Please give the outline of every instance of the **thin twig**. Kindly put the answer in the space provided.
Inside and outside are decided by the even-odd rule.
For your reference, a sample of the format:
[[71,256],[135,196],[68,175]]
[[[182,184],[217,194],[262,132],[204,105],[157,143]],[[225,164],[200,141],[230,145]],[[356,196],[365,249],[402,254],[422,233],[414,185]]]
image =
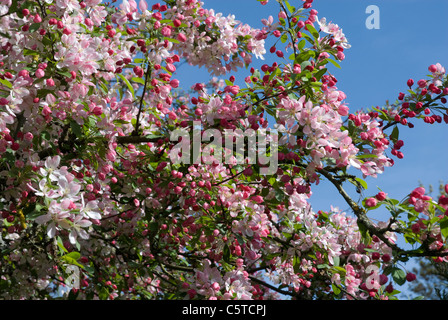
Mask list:
[[140,117],[143,107],[143,105],[144,97],[146,93],[147,87],[151,72],[151,65],[152,64],[148,63],[145,75],[145,81],[142,94],[141,97],[139,106],[139,110],[137,115],[135,129],[132,135],[138,136],[139,135]]

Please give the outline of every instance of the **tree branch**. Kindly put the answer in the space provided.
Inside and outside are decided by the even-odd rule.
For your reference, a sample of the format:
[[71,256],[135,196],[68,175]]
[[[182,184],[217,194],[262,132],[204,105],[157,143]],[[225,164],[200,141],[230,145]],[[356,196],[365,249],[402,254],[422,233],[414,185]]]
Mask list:
[[151,66],[149,62],[145,73],[145,81],[144,85],[143,90],[140,101],[138,114],[137,115],[135,129],[133,133],[131,134],[134,136],[138,136],[139,134],[140,118],[143,107],[143,102],[151,72]]
[[389,240],[385,235],[385,232],[390,228],[380,229],[375,226],[367,216],[365,209],[361,208],[355,202],[347,193],[343,188],[340,182],[327,171],[325,170],[318,171],[331,182],[337,189],[347,203],[353,211],[356,216],[361,224],[366,227],[370,234],[377,236],[381,240],[389,247],[396,252],[399,257],[425,257],[448,256],[448,252],[444,252],[439,250],[430,250],[425,242],[419,248],[412,250],[405,250],[401,248],[397,245]]
[[403,252],[404,250],[400,248],[395,244],[390,241],[371,221],[366,215],[366,211],[362,208],[358,206],[358,205],[347,193],[342,186],[340,182],[327,171],[322,169],[323,170],[318,171],[333,184],[350,207],[351,208],[361,224],[363,224],[372,235],[375,235],[391,248],[399,252]]
[[269,284],[264,281],[257,278],[253,276],[249,276],[249,277],[252,281],[270,289],[281,294],[294,297],[297,297],[297,294],[287,291],[282,290],[274,286]]
[[131,135],[133,136],[120,136],[116,138],[117,143],[122,144],[132,143],[136,144],[141,143],[156,142],[163,138],[158,137],[156,138],[151,138],[140,136],[135,136]]
[[[427,107],[433,102],[443,97],[445,95],[442,93],[440,94],[430,101],[429,101],[423,105],[420,109],[423,110]],[[397,124],[401,122],[398,121],[394,121],[389,123],[381,129],[383,130],[383,131],[387,129],[392,126]],[[400,119],[406,119],[410,117],[404,116]]]

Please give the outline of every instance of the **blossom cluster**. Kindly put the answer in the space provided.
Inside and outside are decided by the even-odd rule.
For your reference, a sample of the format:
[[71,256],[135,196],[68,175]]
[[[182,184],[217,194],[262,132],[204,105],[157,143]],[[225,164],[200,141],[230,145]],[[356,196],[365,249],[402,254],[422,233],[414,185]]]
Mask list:
[[[283,5],[277,18],[262,19],[263,28],[257,29],[207,8],[198,0],[176,0],[150,5],[145,1],[123,0],[116,8],[96,0],[5,0],[0,2],[0,213],[0,297],[9,299],[52,298],[62,286],[71,299],[277,299],[285,295],[295,298],[365,299],[394,297],[393,284],[402,280],[393,248],[402,232],[415,244],[428,243],[431,256],[446,251],[446,194],[435,202],[417,187],[402,204],[382,193],[355,205],[341,187],[347,180],[363,188],[363,179],[349,175],[346,170],[356,168],[363,177],[376,177],[393,164],[392,155],[402,159],[404,142],[398,138],[398,125],[411,126],[407,119],[420,117],[428,124],[448,119],[432,102],[446,103],[447,85],[445,70],[439,63],[429,66],[430,79],[418,81],[415,90],[399,96],[396,104],[384,109],[350,112],[345,93],[338,89],[336,77],[328,73],[326,66],[332,57],[339,61],[345,59],[343,52],[351,47],[341,28],[318,17],[311,0],[302,1],[299,11]],[[254,130],[274,128],[280,132],[278,166],[272,175],[259,175],[260,163],[238,163],[232,149],[229,163],[207,162],[205,155],[198,164],[173,163],[168,155],[178,141],[170,140],[170,132],[180,128],[189,134],[195,133],[195,121],[201,121],[201,134],[209,128],[223,133],[226,129]],[[326,178],[338,188],[355,215],[333,208],[329,211],[315,209],[309,204],[315,185]],[[189,92],[181,91],[181,82],[175,77],[182,61],[207,70],[213,78],[209,84],[195,83]],[[395,216],[386,222],[372,223],[365,214],[383,204],[395,212],[410,214],[404,224]],[[266,57],[265,38],[279,38],[286,48],[272,47],[269,52],[279,59],[256,70],[252,60]],[[250,70],[242,86],[231,73],[244,67]],[[67,283],[73,266],[79,269],[79,281],[75,285]],[[294,50],[289,61],[284,52]]]

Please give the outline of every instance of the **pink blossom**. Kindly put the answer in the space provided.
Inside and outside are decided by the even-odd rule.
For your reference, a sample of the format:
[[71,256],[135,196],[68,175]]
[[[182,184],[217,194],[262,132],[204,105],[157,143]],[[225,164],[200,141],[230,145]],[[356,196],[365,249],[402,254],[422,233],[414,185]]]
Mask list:
[[377,205],[377,199],[375,198],[368,198],[365,203],[367,207],[373,207]]

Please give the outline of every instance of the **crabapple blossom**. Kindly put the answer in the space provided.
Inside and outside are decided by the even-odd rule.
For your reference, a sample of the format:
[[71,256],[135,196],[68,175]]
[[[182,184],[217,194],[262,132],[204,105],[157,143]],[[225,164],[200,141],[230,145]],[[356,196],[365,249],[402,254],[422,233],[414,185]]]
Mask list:
[[[423,186],[408,190],[403,201],[391,199],[387,190],[367,195],[365,178],[378,178],[405,156],[405,144],[398,131],[401,126],[412,127],[411,119],[434,125],[448,120],[445,105],[448,92],[445,68],[439,62],[429,65],[430,77],[404,83],[396,103],[361,111],[350,110],[347,95],[338,88],[338,79],[325,68],[330,59],[345,60],[345,51],[351,46],[339,25],[318,17],[311,0],[304,1],[299,10],[287,10],[282,0],[280,13],[260,18],[262,28],[257,29],[206,7],[198,0],[176,0],[151,5],[145,0],[123,0],[117,7],[99,0],[1,1],[0,6],[0,155],[1,298],[10,299],[52,299],[73,266],[81,271],[80,287],[67,289],[69,299],[178,299],[247,300],[278,299],[287,296],[296,299],[384,299],[394,297],[394,286],[400,285],[400,262],[417,254],[440,258],[438,263],[446,263],[447,194],[432,199]],[[263,153],[278,156],[275,171],[262,175],[263,158],[239,160],[239,151],[225,145],[225,133],[232,132],[231,139],[243,141],[247,153],[261,149],[261,139],[252,143],[250,134],[273,128],[278,134],[269,138]],[[348,205],[346,213],[335,207],[317,209],[309,203],[319,183],[332,184]],[[198,82],[184,92],[180,65],[185,62],[196,68],[204,68],[211,76],[210,82]],[[382,222],[369,218],[380,205],[394,215]],[[418,250],[405,250],[398,245],[399,236],[422,247]],[[201,152],[194,163],[172,161],[171,154],[186,159],[196,155],[196,146]],[[269,50],[275,62],[264,61],[268,39],[278,40]],[[199,144],[179,151],[176,144],[191,138]],[[172,140],[170,134],[181,128],[187,134]],[[355,198],[345,189],[354,186],[359,195]],[[217,160],[218,151],[227,156],[224,162]],[[213,131],[213,144],[205,141]],[[255,58],[264,64],[257,70]],[[405,280],[416,280],[409,272]],[[408,220],[395,218],[402,213]],[[236,72],[246,72],[240,79]]]

